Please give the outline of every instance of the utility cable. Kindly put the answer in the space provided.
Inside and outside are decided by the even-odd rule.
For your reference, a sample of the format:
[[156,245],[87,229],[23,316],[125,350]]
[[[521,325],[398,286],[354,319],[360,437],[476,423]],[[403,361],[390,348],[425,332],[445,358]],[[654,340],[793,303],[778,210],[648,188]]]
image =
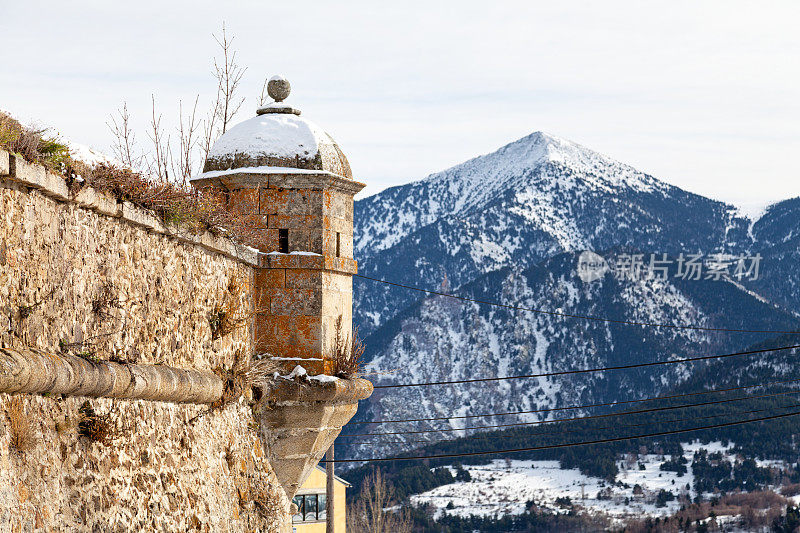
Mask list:
[[[429,455],[384,457],[357,459],[337,459],[330,462],[335,463],[353,463],[422,460],[491,455],[507,453],[525,452],[558,449],[590,445],[601,444],[646,438],[658,437],[733,426],[764,421],[780,419],[800,415],[800,411],[793,412],[750,419],[676,430],[654,432],[636,435],[558,444],[490,451],[469,452]],[[323,459],[321,463],[329,463]]]
[[598,407],[611,407],[619,405],[663,400],[733,391],[800,382],[800,378],[796,379],[782,380],[744,386],[731,387],[727,388],[652,397],[629,400],[559,407],[543,408],[531,410],[502,412],[498,413],[466,415],[458,415],[411,419],[395,419],[352,422],[347,423],[351,426],[362,425],[429,421],[505,416],[546,412],[570,410],[579,410]]
[[489,382],[533,378],[602,372],[614,370],[632,369],[691,362],[718,359],[780,351],[790,350],[800,348],[800,344],[782,347],[743,351],[725,354],[708,355],[644,363],[639,363],[606,367],[598,367],[586,369],[572,370],[533,374],[484,378],[477,378],[401,384],[375,385],[373,389],[383,389],[426,386],[447,385],[483,382]]
[[425,430],[416,430],[385,432],[364,433],[341,435],[337,438],[347,438],[369,436],[392,435],[420,434],[427,433],[442,433],[459,431],[478,430],[547,424],[614,417],[657,412],[720,404],[779,396],[800,393],[800,391],[794,390],[752,396],[748,396],[673,406],[667,406],[592,415],[526,422],[520,422],[460,428],[449,428]]
[[[559,429],[559,433],[577,433],[596,432],[605,430],[637,427],[660,424],[717,418],[728,416],[736,416],[780,409],[799,408],[800,402],[788,405],[735,412],[721,413],[696,417],[687,417],[665,420],[651,421],[634,424],[619,425],[573,429]],[[454,439],[447,439],[442,441],[420,440],[390,441],[359,441],[351,444],[366,445],[410,444],[414,443],[432,445],[442,443],[447,444],[465,441],[504,439],[508,440],[509,436],[504,434],[496,435],[479,434],[467,437],[458,437]],[[536,432],[534,433],[527,433],[518,437],[527,438],[536,436],[553,435],[549,432]]]
[[358,274],[354,274],[355,277],[438,296],[514,310],[518,310],[560,317],[639,326],[708,331],[750,333],[767,333],[796,334],[800,331],[770,330],[757,330],[695,326],[623,320],[590,315],[573,314],[519,306],[465,297],[403,284],[388,281]]

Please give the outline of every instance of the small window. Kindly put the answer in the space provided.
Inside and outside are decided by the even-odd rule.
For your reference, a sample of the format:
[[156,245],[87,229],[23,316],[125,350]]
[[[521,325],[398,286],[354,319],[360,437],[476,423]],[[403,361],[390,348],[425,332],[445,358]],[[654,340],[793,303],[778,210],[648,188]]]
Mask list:
[[289,253],[289,248],[288,229],[279,229],[278,239],[279,251],[281,253]]
[[318,520],[326,520],[327,516],[327,508],[326,495],[322,494],[317,495],[318,501]]
[[293,499],[293,503],[297,506],[298,510],[292,517],[292,522],[299,522],[303,521],[304,511],[304,496],[295,496]]
[[341,239],[340,232],[336,232],[336,257],[340,257],[341,249]]
[[307,522],[313,522],[326,520],[326,496],[322,494],[306,494],[293,497],[293,503],[297,506],[298,510],[292,517],[292,523]]

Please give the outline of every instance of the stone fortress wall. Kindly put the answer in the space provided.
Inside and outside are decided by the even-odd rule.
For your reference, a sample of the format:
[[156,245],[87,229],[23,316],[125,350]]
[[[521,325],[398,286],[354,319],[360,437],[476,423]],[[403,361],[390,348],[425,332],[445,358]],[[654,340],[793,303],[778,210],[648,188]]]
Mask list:
[[[166,225],[147,211],[86,188],[73,195],[62,177],[0,150],[0,348],[34,348],[54,355],[68,350],[90,360],[105,360],[210,371],[232,368],[238,358],[253,353],[249,320],[220,333],[212,318],[221,309],[234,310],[245,318],[254,305],[252,287],[259,254],[211,234],[191,235]],[[289,531],[288,499],[267,459],[250,404],[241,401],[216,411],[200,405],[114,399],[0,394],[0,531]],[[92,441],[81,427],[89,411],[84,403],[113,430],[107,443]]]

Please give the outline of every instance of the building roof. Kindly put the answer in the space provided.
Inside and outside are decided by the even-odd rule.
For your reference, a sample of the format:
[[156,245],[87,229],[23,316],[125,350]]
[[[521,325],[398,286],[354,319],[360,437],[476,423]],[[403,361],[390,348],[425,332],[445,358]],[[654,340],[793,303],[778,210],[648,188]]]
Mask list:
[[[334,474],[334,478],[348,487],[349,487],[353,486],[348,482],[342,478]],[[325,473],[326,473],[326,470],[318,465],[316,465],[316,468],[321,471]]]
[[[300,111],[281,102],[289,93],[288,82],[278,77],[270,79],[270,94],[276,101],[259,108],[256,116],[238,124],[226,131],[216,142],[208,154],[203,172],[235,172],[238,168],[272,167],[326,171],[352,180],[352,173],[346,157],[332,137],[313,122],[300,116]],[[283,85],[274,85],[276,79]]]

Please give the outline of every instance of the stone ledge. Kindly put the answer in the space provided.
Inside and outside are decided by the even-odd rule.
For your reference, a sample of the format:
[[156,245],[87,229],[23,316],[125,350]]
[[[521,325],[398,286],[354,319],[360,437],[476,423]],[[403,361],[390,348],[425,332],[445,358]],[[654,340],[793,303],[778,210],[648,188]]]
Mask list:
[[44,166],[29,163],[14,154],[9,154],[9,166],[11,179],[22,183],[29,187],[39,190],[44,194],[61,201],[65,201],[69,199],[70,195],[69,190],[63,178],[47,171]]
[[96,211],[101,214],[114,217],[118,217],[122,216],[122,208],[115,198],[99,192],[92,188],[86,187],[77,192],[73,199],[79,206]]
[[325,255],[283,254],[271,252],[272,253],[260,253],[258,266],[261,268],[274,269],[306,269],[321,270],[337,272],[348,274],[357,274],[357,261],[350,258]]
[[340,404],[351,403],[368,398],[373,393],[373,386],[371,382],[362,378],[354,379],[339,379],[328,382],[320,382],[314,379],[300,382],[288,380],[279,380],[271,391],[278,404],[286,402],[323,402],[331,404]]
[[251,266],[259,266],[259,252],[252,248],[237,244],[230,239],[206,231],[200,234],[194,234],[181,230],[179,226],[165,225],[161,219],[148,210],[127,202],[119,202],[113,196],[89,187],[83,187],[75,193],[71,193],[63,177],[48,171],[41,165],[29,163],[14,155],[0,149],[0,175],[6,175],[12,181],[39,191],[46,196],[61,202],[75,204],[82,208],[89,209],[103,215],[119,218],[153,232],[171,237],[186,243],[195,245],[245,263]]
[[6,176],[10,175],[10,153],[0,150],[0,176]]
[[221,176],[218,171],[209,172],[207,176],[203,174],[190,180],[193,185],[198,188],[213,187],[225,190],[234,190],[244,188],[254,188],[258,187],[284,189],[326,189],[339,190],[354,195],[364,188],[365,184],[325,171],[306,171],[301,173],[293,172],[291,168],[287,168],[285,173],[281,172],[252,172],[245,169],[237,173],[236,168]]

